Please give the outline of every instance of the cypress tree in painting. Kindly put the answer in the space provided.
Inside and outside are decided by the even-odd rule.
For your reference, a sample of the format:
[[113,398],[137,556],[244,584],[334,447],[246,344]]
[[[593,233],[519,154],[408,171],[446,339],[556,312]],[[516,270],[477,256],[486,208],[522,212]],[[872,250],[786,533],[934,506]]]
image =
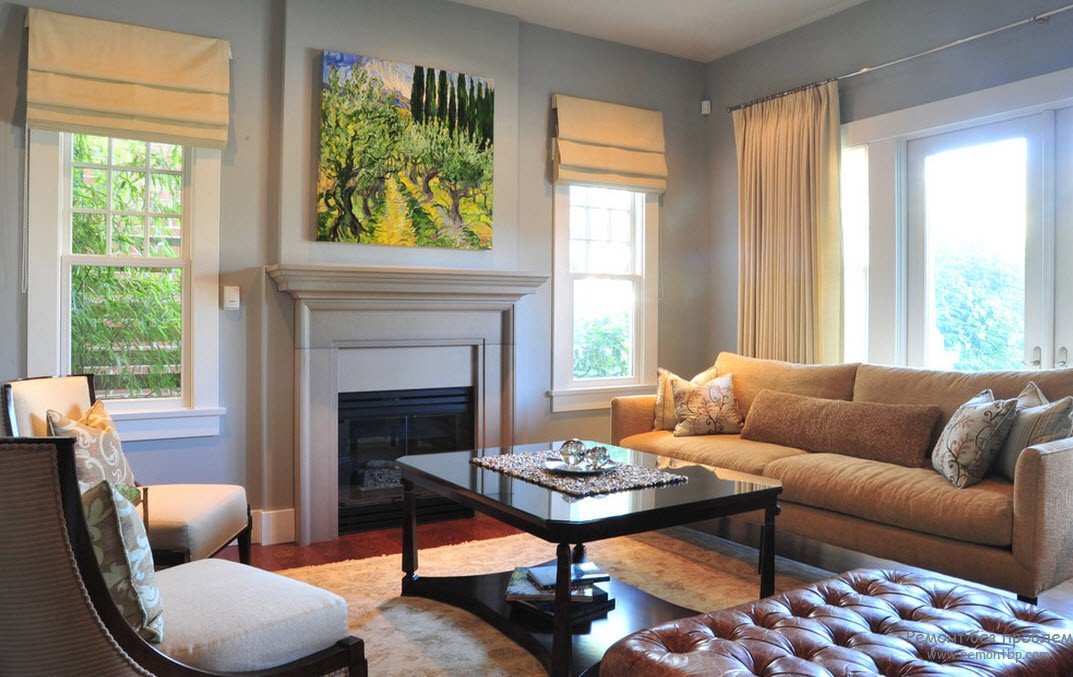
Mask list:
[[436,113],[435,109],[436,87],[435,70],[430,68],[426,70],[426,78],[424,96],[424,105],[423,122],[427,123],[435,117]]
[[447,106],[447,126],[450,134],[454,134],[456,126],[457,107],[455,99],[455,87],[448,87]]
[[442,122],[446,122],[447,116],[447,96],[448,84],[446,71],[441,70],[438,77],[437,100],[437,117]]
[[467,114],[466,74],[460,74],[456,83],[457,97],[457,128],[463,133],[469,132],[466,124]]
[[424,104],[424,93],[425,79],[424,68],[418,65],[414,67],[414,71],[411,92],[410,105],[413,122],[420,124],[423,120]]

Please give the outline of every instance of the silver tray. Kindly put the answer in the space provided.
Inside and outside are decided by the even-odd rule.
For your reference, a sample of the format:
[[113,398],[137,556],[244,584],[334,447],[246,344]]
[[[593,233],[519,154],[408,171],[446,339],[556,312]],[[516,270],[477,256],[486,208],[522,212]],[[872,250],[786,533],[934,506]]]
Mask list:
[[551,472],[569,475],[598,475],[609,471],[619,466],[619,464],[613,461],[600,468],[592,468],[585,466],[571,466],[560,460],[547,460],[544,467]]

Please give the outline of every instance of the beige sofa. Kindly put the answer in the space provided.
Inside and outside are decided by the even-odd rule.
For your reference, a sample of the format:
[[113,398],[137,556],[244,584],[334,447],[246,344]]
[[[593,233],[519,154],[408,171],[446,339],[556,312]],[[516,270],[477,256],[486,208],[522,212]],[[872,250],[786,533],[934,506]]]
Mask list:
[[[744,439],[736,434],[677,437],[667,430],[653,430],[654,395],[617,398],[612,402],[611,435],[614,444],[693,462],[778,478],[784,483],[778,529],[850,549],[1009,590],[1027,599],[1073,576],[1073,437],[1028,448],[1017,458],[1014,483],[994,473],[970,488],[957,489],[931,467],[908,467],[832,453],[813,453],[800,449]],[[1030,380],[1052,401],[1073,393],[1073,369],[971,373],[933,371],[865,364],[798,365],[721,353],[714,364],[720,375],[732,373],[734,394],[744,418],[758,393],[765,389],[823,398],[901,404],[933,404],[943,410],[935,436],[961,404],[985,388],[992,389],[996,398],[1014,398]]]

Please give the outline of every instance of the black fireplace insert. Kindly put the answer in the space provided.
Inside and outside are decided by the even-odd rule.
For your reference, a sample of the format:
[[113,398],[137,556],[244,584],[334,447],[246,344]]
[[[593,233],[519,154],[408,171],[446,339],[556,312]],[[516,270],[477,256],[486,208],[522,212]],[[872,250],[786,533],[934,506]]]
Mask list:
[[[339,448],[339,533],[348,533],[400,525],[402,518],[401,473],[394,459],[407,455],[472,449],[474,445],[475,417],[474,389],[470,387],[340,393],[338,402]],[[418,493],[418,520],[427,521],[472,515],[471,511],[437,495]]]

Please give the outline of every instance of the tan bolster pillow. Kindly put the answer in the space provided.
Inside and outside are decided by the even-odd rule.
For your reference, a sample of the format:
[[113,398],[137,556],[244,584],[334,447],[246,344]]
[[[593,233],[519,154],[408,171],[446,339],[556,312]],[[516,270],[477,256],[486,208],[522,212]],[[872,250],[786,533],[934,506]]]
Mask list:
[[926,466],[935,427],[942,413],[940,407],[929,405],[899,404],[823,399],[763,389],[753,401],[741,433],[741,438],[795,447],[814,452],[826,452],[914,467]]

